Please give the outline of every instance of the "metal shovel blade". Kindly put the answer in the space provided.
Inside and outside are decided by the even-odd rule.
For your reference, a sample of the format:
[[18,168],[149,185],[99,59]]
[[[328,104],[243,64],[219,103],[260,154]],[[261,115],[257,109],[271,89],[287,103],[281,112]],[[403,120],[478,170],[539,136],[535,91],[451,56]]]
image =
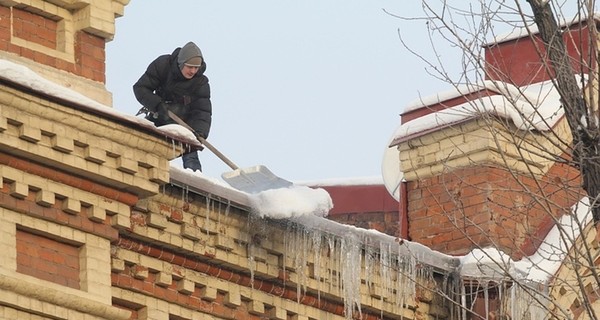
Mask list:
[[230,160],[215,147],[198,134],[184,121],[178,116],[170,110],[167,110],[169,117],[180,125],[194,133],[197,139],[230,167],[234,171],[222,173],[222,179],[234,188],[249,193],[257,193],[271,189],[286,188],[292,185],[292,183],[275,175],[263,165],[258,165],[253,167],[241,169]]
[[244,192],[253,194],[272,189],[285,188],[292,186],[292,182],[288,181],[273,174],[269,169],[262,165],[258,165],[248,168],[241,168],[228,172],[222,173],[222,179],[234,188]]

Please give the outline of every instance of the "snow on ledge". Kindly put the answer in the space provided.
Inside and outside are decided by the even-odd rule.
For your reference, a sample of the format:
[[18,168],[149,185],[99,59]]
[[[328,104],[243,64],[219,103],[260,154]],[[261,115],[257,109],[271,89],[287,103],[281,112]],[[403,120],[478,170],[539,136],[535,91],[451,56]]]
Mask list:
[[186,133],[181,130],[175,130],[171,127],[166,126],[158,128],[151,122],[141,117],[125,114],[92,99],[78,92],[49,80],[23,65],[18,64],[8,60],[0,59],[0,78],[37,92],[75,104],[95,113],[103,114],[126,123],[129,123],[163,133],[168,136],[196,146],[198,143],[195,137]]
[[[564,261],[573,243],[573,239],[577,239],[581,233],[578,221],[583,227],[591,221],[591,216],[588,197],[582,199],[571,208],[572,214],[564,214],[557,223],[546,236],[542,243],[535,253],[518,261],[514,261],[498,249],[493,247],[475,249],[466,255],[460,258],[460,273],[462,277],[491,280],[502,280],[509,275],[517,279],[533,281],[540,283],[547,284],[557,272]],[[561,235],[561,231],[566,234]]]
[[519,88],[506,83],[494,81],[485,81],[484,86],[475,85],[467,87],[461,87],[411,102],[407,107],[408,111],[419,109],[454,98],[486,89],[497,93],[499,95],[487,96],[446,109],[431,113],[399,125],[395,131],[392,140],[396,141],[422,133],[429,132],[435,128],[449,126],[485,114],[491,114],[510,119],[520,130],[531,130],[548,131],[563,117],[564,111],[560,103],[560,95],[551,81],[545,81]]

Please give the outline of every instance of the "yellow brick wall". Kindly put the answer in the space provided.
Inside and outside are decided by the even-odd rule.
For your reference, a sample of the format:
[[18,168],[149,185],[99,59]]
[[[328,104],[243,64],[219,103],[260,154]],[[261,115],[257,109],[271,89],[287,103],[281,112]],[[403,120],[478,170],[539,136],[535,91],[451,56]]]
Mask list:
[[[112,106],[112,94],[105,89],[104,81],[100,79],[104,72],[103,61],[96,65],[89,65],[81,58],[86,56],[85,50],[78,47],[78,33],[84,32],[100,39],[104,42],[112,40],[115,33],[115,19],[123,15],[125,7],[130,0],[61,1],[31,0],[1,0],[0,7],[22,10],[50,20],[56,22],[57,26],[56,37],[57,43],[54,48],[43,45],[24,37],[20,37],[9,31],[13,28],[9,24],[7,29],[0,28],[0,32],[6,32],[3,38],[8,37],[8,43],[1,45],[0,58],[26,65],[48,79],[77,91],[105,105]],[[91,77],[92,71],[87,69],[97,69],[100,65],[102,74]],[[2,21],[8,24],[12,17],[2,17]],[[105,47],[95,48],[103,53]]]
[[555,126],[553,133],[521,132],[508,123],[501,123],[495,118],[480,118],[444,128],[438,130],[401,143],[398,147],[401,165],[405,179],[409,181],[428,178],[439,175],[448,169],[469,167],[475,164],[482,164],[495,165],[519,172],[532,172],[537,175],[544,175],[555,162],[551,160],[556,155],[562,154],[566,143],[572,140],[565,118]]

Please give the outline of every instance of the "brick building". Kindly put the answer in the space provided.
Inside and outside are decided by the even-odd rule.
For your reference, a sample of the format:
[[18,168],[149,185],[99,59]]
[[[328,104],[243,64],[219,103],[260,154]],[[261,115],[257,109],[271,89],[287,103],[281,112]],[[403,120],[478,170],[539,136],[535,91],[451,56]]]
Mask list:
[[[551,226],[537,195],[523,191],[542,182],[558,218],[582,196],[577,188],[557,188],[556,181],[576,181],[576,173],[533,152],[523,155],[514,140],[496,138],[511,128],[505,118],[470,117],[460,122],[412,135],[404,135],[395,140],[406,181],[399,204],[389,197],[381,185],[359,186],[325,186],[336,204],[329,220],[302,217],[282,220],[254,216],[250,195],[169,166],[169,161],[179,156],[185,146],[198,143],[160,130],[145,121],[111,110],[111,96],[104,86],[105,43],[114,36],[114,19],[121,16],[128,0],[78,1],[0,0],[0,248],[4,253],[0,267],[0,319],[154,319],[159,320],[226,319],[330,320],[353,319],[469,319],[482,315],[498,311],[518,312],[516,305],[499,298],[500,288],[465,293],[476,285],[460,277],[461,257],[476,247],[494,244],[515,258],[531,255]],[[484,89],[433,104],[418,106],[402,115],[404,124],[476,97],[491,96],[494,90]],[[578,316],[582,305],[569,288],[554,286],[551,295]],[[524,142],[533,147],[538,142],[551,155],[560,154],[552,140],[536,132],[526,132]],[[509,41],[487,48],[491,57],[509,54],[515,43]],[[560,138],[569,139],[563,122],[557,121],[554,130]],[[449,213],[456,213],[465,223],[459,229]],[[567,265],[559,271],[563,279],[573,276]],[[593,228],[585,236],[595,237]],[[356,228],[332,220],[363,227]]]
[[399,247],[394,237],[370,234],[320,218],[318,225],[307,226],[315,221],[279,221],[253,216],[250,195],[170,167],[169,161],[179,156],[186,145],[198,145],[197,141],[160,130],[142,119],[111,110],[111,96],[104,85],[105,43],[114,36],[114,20],[122,15],[127,0],[73,1],[0,1],[0,233],[0,248],[4,253],[0,267],[0,319],[152,319],[161,320],[204,319],[262,319],[299,320],[346,319],[359,316],[363,319],[392,319],[439,316],[446,319],[454,311],[446,300],[429,289],[440,287],[457,266],[455,259],[408,242]]

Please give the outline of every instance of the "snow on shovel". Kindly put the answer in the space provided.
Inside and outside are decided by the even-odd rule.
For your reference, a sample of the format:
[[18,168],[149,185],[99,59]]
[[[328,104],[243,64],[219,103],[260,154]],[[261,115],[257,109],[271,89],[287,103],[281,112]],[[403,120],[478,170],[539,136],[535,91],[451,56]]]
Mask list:
[[253,194],[272,189],[285,188],[292,186],[291,182],[275,175],[269,169],[262,165],[258,165],[247,168],[240,168],[230,160],[215,147],[194,131],[191,127],[175,114],[172,111],[168,110],[169,117],[179,124],[192,132],[201,144],[205,146],[230,167],[233,171],[223,173],[222,177],[229,185],[238,190]]

